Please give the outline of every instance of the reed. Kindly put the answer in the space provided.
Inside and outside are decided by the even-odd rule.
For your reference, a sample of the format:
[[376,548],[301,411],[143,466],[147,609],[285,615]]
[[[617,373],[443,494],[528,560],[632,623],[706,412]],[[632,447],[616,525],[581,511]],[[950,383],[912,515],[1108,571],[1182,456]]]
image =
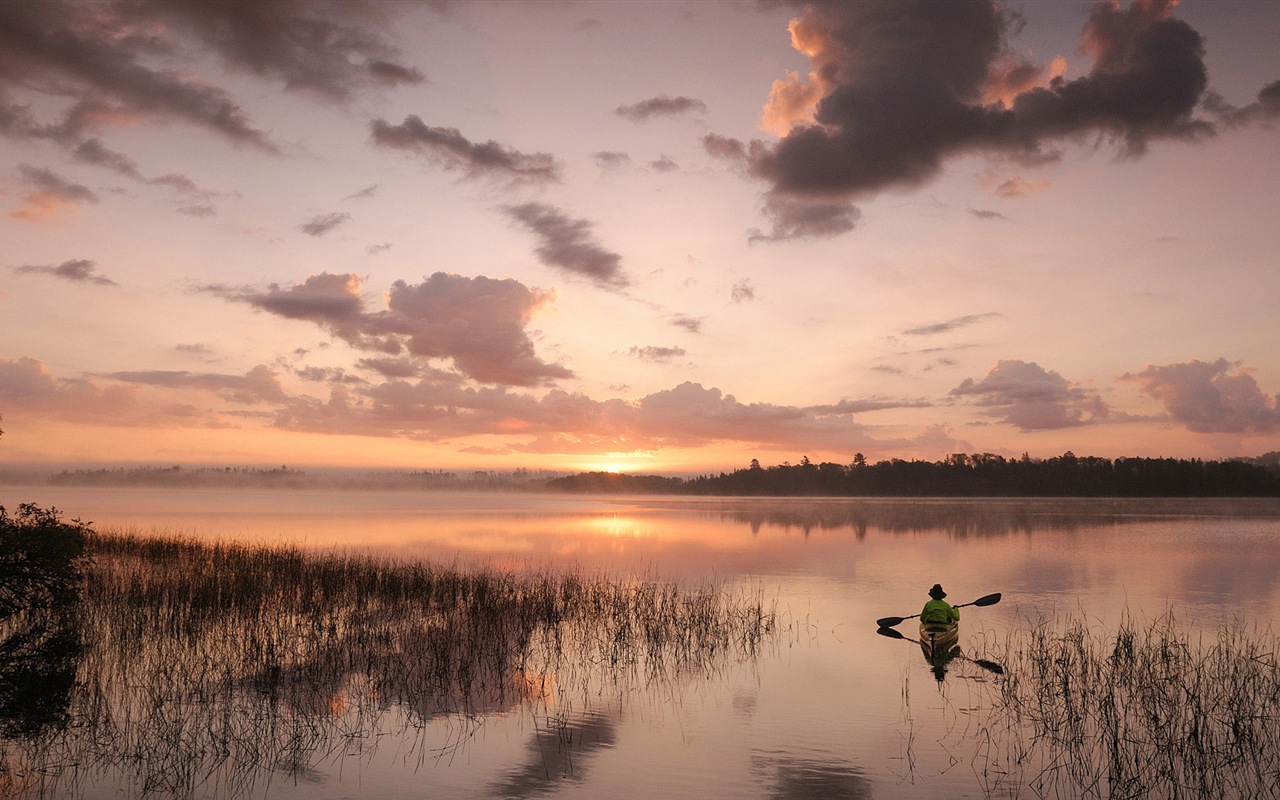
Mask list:
[[1058,624],[1040,623],[1015,632],[994,656],[1005,664],[1006,679],[990,684],[996,691],[975,739],[983,744],[979,762],[975,766],[990,796],[1146,798],[1280,797],[1280,672],[1277,637],[1268,630],[1247,629],[1241,622],[1225,625],[1216,634],[1192,632],[1169,614],[1143,626],[1126,616],[1114,632],[1094,630],[1077,618]]
[[320,553],[116,531],[90,535],[82,602],[59,618],[76,645],[61,656],[75,677],[51,703],[67,712],[0,740],[0,794],[20,775],[40,794],[70,794],[79,783],[112,785],[126,794],[253,794],[283,766],[291,774],[301,774],[325,758],[388,733],[409,739],[430,725],[449,729],[449,739],[429,745],[438,754],[460,747],[488,715],[522,708],[543,709],[565,697],[638,681],[680,680],[713,672],[728,663],[752,659],[777,633],[776,612],[757,590],[712,585],[691,587],[650,579],[616,579],[573,572],[521,574],[396,560],[352,553]]

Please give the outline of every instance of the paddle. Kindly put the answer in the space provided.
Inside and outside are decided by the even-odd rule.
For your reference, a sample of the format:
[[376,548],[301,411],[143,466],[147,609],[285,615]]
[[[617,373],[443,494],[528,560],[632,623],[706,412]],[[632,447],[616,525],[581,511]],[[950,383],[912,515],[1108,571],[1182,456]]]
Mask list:
[[[954,606],[958,608],[969,606],[988,606],[993,605],[999,602],[1001,598],[1001,593],[993,593],[980,598],[974,601]],[[905,620],[915,618],[920,616],[920,614],[914,614],[909,616],[880,618],[876,621],[878,626],[882,628],[890,628],[899,624]]]
[[[958,653],[956,653],[953,657],[968,661],[997,674],[1004,674],[1003,667],[997,663],[983,659],[973,659]],[[919,640],[913,639],[892,628],[882,627],[877,630],[877,633],[888,638],[904,640],[920,644]]]

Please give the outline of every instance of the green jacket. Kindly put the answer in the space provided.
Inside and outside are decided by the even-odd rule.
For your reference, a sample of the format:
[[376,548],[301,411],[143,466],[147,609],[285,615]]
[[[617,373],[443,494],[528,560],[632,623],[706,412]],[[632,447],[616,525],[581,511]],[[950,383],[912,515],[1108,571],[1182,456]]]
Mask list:
[[922,622],[945,623],[959,620],[960,616],[959,609],[951,605],[944,600],[936,600],[932,599],[925,604],[920,616]]

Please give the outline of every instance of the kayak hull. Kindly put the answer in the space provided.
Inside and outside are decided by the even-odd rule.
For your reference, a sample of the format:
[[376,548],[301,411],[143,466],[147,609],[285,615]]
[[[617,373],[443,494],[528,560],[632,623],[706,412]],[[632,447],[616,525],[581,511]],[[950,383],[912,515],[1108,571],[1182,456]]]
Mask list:
[[925,657],[931,661],[946,656],[956,646],[959,636],[958,620],[947,623],[921,622],[920,627],[920,643]]

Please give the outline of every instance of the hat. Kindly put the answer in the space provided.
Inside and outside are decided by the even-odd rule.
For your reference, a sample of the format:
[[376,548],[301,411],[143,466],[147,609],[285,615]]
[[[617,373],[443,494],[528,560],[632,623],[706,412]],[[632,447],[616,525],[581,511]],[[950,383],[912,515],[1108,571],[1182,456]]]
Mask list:
[[929,596],[936,600],[944,598],[947,596],[945,592],[939,584],[934,584],[928,592]]

